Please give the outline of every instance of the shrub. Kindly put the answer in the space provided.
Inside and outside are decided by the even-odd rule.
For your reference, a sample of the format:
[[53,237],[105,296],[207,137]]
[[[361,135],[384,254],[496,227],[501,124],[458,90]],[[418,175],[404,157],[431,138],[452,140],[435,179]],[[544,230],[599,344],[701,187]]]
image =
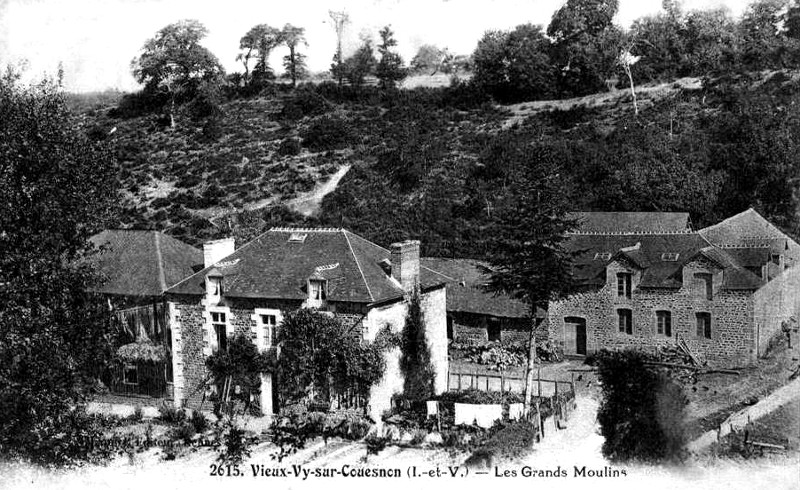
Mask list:
[[230,464],[241,464],[245,458],[251,455],[250,447],[255,442],[247,436],[245,430],[238,427],[230,420],[226,420],[222,425],[220,441],[221,441],[220,450],[217,460],[223,462]]
[[431,357],[426,334],[426,326],[422,312],[419,292],[415,291],[410,301],[402,336],[400,368],[404,378],[403,394],[413,400],[425,400],[434,394],[434,381],[435,375],[431,361]]
[[330,110],[332,106],[325,98],[317,93],[313,87],[304,86],[295,91],[294,95],[285,102],[280,114],[281,119],[293,120],[297,120],[307,116],[313,116],[323,114]]
[[346,120],[338,117],[330,116],[325,116],[316,120],[302,133],[303,143],[307,148],[318,152],[342,149],[347,147],[353,139],[349,125]]
[[209,422],[203,413],[198,410],[194,410],[191,417],[190,421],[194,428],[197,433],[202,433],[206,431],[209,426]]
[[167,423],[177,424],[185,420],[186,415],[184,410],[173,406],[165,400],[159,407],[159,419]]
[[294,138],[288,138],[283,140],[280,144],[278,148],[278,154],[286,156],[295,156],[300,153],[302,148],[301,143],[298,139]]
[[168,436],[173,440],[180,441],[187,445],[191,444],[193,436],[197,433],[192,422],[188,421],[183,421],[176,427],[170,430]]
[[529,421],[516,421],[514,422],[496,424],[489,432],[489,436],[481,447],[468,458],[465,464],[470,465],[480,462],[488,461],[490,465],[495,463],[499,459],[519,459],[531,451],[536,440],[538,432],[537,428]]
[[594,357],[598,368],[598,376],[603,388],[603,399],[598,414],[598,421],[605,440],[602,449],[603,454],[612,461],[639,460],[649,462],[657,462],[667,460],[678,460],[683,457],[686,438],[685,423],[685,410],[688,400],[680,385],[671,379],[665,371],[646,364],[649,357],[642,352],[630,350],[620,351],[607,351],[603,350]]

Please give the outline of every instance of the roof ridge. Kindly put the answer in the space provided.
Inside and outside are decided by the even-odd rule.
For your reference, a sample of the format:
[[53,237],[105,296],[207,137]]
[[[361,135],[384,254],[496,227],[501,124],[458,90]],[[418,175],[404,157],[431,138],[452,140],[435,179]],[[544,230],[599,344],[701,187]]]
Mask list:
[[699,234],[699,231],[690,230],[673,231],[620,231],[616,232],[612,231],[572,231],[565,233],[568,235],[581,235],[598,236],[602,235],[619,236],[635,236],[646,235],[650,236],[657,235],[692,235]]
[[441,276],[451,281],[457,281],[457,279],[453,278],[448,275],[436,270],[430,268],[424,265],[420,264],[420,268],[424,268],[433,273]]
[[163,266],[163,258],[161,250],[160,235],[157,231],[154,234],[154,241],[156,257],[157,261],[158,273],[158,277],[160,285],[162,292],[167,289],[164,267]]
[[341,231],[345,238],[348,245],[350,251],[355,261],[360,274],[365,285],[371,302],[375,302],[374,296],[371,291],[369,284],[365,276],[357,255],[354,251],[350,242],[348,235],[349,231],[341,229]]
[[273,227],[268,230],[270,232],[287,232],[310,233],[325,232],[329,233],[342,232],[347,231],[342,228],[326,227],[322,227],[316,228],[312,227],[308,228],[298,227]]

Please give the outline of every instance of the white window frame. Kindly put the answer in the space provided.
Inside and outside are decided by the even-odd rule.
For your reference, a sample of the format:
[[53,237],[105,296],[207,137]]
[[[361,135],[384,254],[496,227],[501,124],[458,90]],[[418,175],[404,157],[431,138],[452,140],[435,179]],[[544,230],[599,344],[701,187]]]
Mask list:
[[[271,308],[255,308],[254,313],[251,317],[255,323],[255,333],[256,345],[260,351],[262,351],[275,346],[276,335],[278,326],[282,323],[283,319],[282,310]],[[271,326],[263,323],[263,316],[275,316],[275,325]]]
[[217,322],[213,322],[212,313],[220,313],[225,314],[225,329],[226,337],[229,338],[233,335],[233,330],[232,321],[233,317],[229,307],[223,306],[209,306],[204,311],[203,315],[204,319],[203,340],[203,351],[205,356],[209,356],[219,348],[216,337],[216,332],[214,326]]

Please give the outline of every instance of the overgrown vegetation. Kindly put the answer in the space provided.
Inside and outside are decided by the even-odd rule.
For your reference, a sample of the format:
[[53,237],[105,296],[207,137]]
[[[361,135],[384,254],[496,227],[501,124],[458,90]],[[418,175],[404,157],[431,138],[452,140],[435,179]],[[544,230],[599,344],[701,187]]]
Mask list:
[[601,433],[605,439],[602,449],[603,454],[612,461],[638,461],[654,463],[681,460],[684,456],[686,439],[685,428],[685,411],[688,401],[681,385],[670,378],[666,371],[645,363],[649,360],[648,355],[635,350],[615,351],[602,350],[593,358],[603,390],[603,399],[597,415]]
[[426,324],[421,305],[421,295],[416,289],[408,302],[408,309],[402,336],[400,367],[403,378],[403,392],[406,397],[415,400],[424,400],[430,398],[435,392],[435,374],[431,360],[431,355],[426,333]]

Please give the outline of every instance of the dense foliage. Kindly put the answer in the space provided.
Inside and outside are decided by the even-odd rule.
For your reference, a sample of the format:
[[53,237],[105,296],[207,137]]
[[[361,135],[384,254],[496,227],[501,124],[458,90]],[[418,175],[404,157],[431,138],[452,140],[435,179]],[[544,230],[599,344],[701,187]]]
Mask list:
[[426,332],[426,324],[421,304],[421,297],[419,291],[415,290],[408,301],[408,309],[405,320],[405,325],[402,333],[400,367],[404,382],[403,392],[406,397],[413,400],[424,400],[432,396],[435,392],[435,374],[431,360],[431,354]]
[[[260,374],[271,370],[275,360],[266,353],[260,353],[254,343],[246,335],[238,334],[229,343],[227,350],[220,350],[214,353],[206,359],[206,366],[213,377],[212,382],[216,388],[217,398],[215,402],[215,412],[219,413],[223,411],[231,415],[236,406],[240,406],[242,413],[248,413],[252,400],[257,399],[261,392],[261,385]],[[223,394],[226,383],[230,385],[229,394],[230,402],[220,398]]]
[[344,324],[337,318],[312,310],[303,309],[290,313],[285,317],[278,331],[277,340],[279,347],[278,361],[273,372],[277,375],[281,401],[284,406],[304,401],[318,401],[326,405],[336,393],[346,393],[352,390],[362,397],[368,397],[371,386],[382,378],[385,368],[383,346],[377,343],[362,342],[360,331]]
[[603,391],[603,399],[597,415],[601,433],[605,439],[602,449],[603,454],[612,461],[631,461],[658,462],[680,459],[683,455],[685,441],[685,409],[688,402],[681,385],[671,379],[664,370],[645,364],[648,359],[647,355],[637,351],[626,350],[622,351],[602,351],[594,358]]
[[90,419],[72,410],[80,402],[113,354],[104,304],[85,291],[98,280],[85,260],[91,249],[88,238],[103,227],[113,213],[116,181],[114,157],[103,144],[90,142],[76,127],[56,86],[48,82],[30,87],[20,86],[10,72],[0,80],[0,173],[3,183],[0,187],[0,324],[0,452],[25,456],[42,463],[62,464],[87,457],[84,438],[72,437],[61,439],[65,434],[93,436],[94,430]]

